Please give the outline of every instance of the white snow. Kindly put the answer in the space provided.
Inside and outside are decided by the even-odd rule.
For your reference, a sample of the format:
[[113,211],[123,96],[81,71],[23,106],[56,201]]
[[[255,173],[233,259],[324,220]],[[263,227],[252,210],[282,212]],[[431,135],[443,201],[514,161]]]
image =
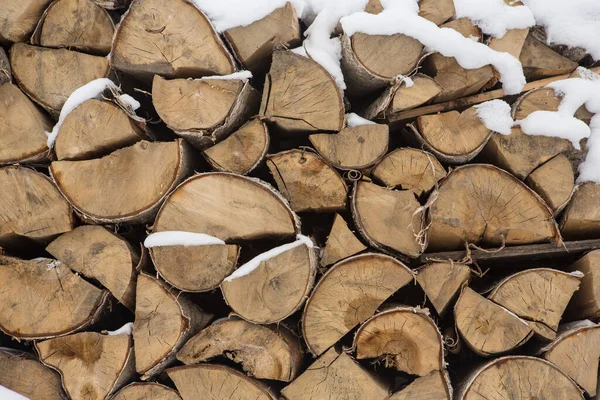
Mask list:
[[519,122],[522,131],[527,134],[562,138],[570,141],[575,149],[580,149],[580,140],[589,137],[590,133],[590,128],[582,121],[566,113],[549,111],[535,111]]
[[126,104],[131,107],[132,110],[134,111],[140,108],[141,104],[131,96],[127,94],[123,94],[118,96],[119,100],[125,104]]
[[213,236],[201,233],[197,233],[182,231],[164,231],[162,232],[157,232],[150,234],[145,240],[143,245],[147,248],[169,246],[192,246],[215,245],[225,245],[224,241]]
[[396,78],[396,81],[399,81],[404,82],[406,87],[409,88],[413,86],[414,86],[414,82],[410,77],[402,75],[398,75]]
[[229,282],[237,278],[248,275],[257,268],[263,262],[273,258],[298,246],[304,245],[309,248],[315,247],[312,241],[309,237],[299,234],[296,241],[276,247],[263,253],[258,255],[238,268],[230,275],[224,279],[225,282]]
[[489,130],[506,135],[511,135],[511,129],[514,124],[514,122],[511,116],[511,108],[509,104],[502,100],[495,99],[474,106],[476,109],[476,114],[483,123]]
[[113,336],[123,334],[131,335],[132,333],[133,323],[129,322],[120,328],[114,331],[107,331],[106,333],[111,336]]
[[499,38],[503,37],[509,29],[521,29],[530,27],[535,25],[535,20],[533,14],[530,9],[523,5],[513,6],[506,4],[504,0],[454,0],[454,4],[457,18],[467,17],[486,34]]
[[0,385],[0,399],[3,400],[28,400],[30,399],[26,397],[5,387]]
[[367,125],[376,124],[376,123],[367,119],[361,117],[355,113],[350,113],[346,114],[347,123],[347,127],[354,127],[363,125]]
[[208,76],[200,78],[200,80],[239,80],[246,81],[252,78],[253,76],[251,72],[246,70],[242,70],[244,71],[240,71],[227,75],[220,75]]

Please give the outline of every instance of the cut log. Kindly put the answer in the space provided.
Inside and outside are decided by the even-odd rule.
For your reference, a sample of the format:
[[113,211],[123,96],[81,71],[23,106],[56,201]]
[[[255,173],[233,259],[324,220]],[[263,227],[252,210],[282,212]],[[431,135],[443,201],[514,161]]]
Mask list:
[[233,310],[237,314],[248,321],[261,324],[277,323],[288,317],[298,310],[304,303],[314,284],[318,262],[316,248],[310,247],[305,243],[301,243],[288,249],[282,247],[283,251],[265,259],[255,259],[241,267],[237,271],[222,282],[221,288],[225,301]]
[[[522,52],[524,45],[529,33],[529,28],[522,29],[508,29],[502,38],[491,37],[487,46],[496,51],[509,53],[514,57],[518,59]],[[523,5],[520,1],[509,4],[514,6]]]
[[196,147],[201,149],[213,144],[227,137],[231,131],[237,128],[258,111],[259,101],[259,94],[246,79],[233,79],[206,78],[196,79],[179,79],[167,80],[155,74],[152,87],[153,104],[158,114],[165,123],[176,133],[187,140]]
[[335,263],[338,261],[356,254],[366,249],[367,247],[357,239],[353,232],[349,229],[347,224],[343,218],[337,213],[334,218],[333,224],[325,245],[321,260],[321,266],[327,266]]
[[56,0],[48,7],[40,20],[32,38],[32,44],[53,48],[66,48],[101,55],[107,55],[110,51],[115,28],[109,13],[91,0]]
[[116,393],[110,400],[182,400],[178,393],[173,389],[155,382],[135,382],[126,386]]
[[439,316],[444,315],[449,305],[459,294],[461,287],[470,280],[471,272],[469,266],[460,263],[450,262],[433,262],[422,267],[416,270],[416,280],[425,293],[427,297],[434,307]]
[[318,399],[341,400],[383,400],[388,398],[389,385],[383,382],[345,353],[335,348],[331,348],[308,367],[304,373],[280,392],[286,400],[305,400]]
[[356,182],[352,196],[351,208],[354,221],[357,229],[363,238],[372,246],[383,251],[395,252],[412,257],[417,257],[424,250],[425,242],[421,234],[423,227],[424,212],[420,209],[420,205],[413,192],[405,190],[392,190],[364,181]]
[[567,204],[571,198],[575,187],[575,179],[572,166],[568,158],[563,154],[559,154],[533,171],[526,179],[526,183],[537,193],[556,214],[560,212]]
[[583,395],[574,382],[550,362],[538,358],[523,356],[508,356],[493,360],[473,371],[465,381],[457,398],[459,400],[485,400],[488,394],[493,393],[496,399],[533,399],[548,400],[561,399],[584,400]]
[[289,330],[281,325],[277,327],[257,325],[237,318],[231,318],[217,321],[190,339],[178,353],[177,358],[185,364],[195,364],[207,361],[215,357],[223,355],[237,363],[241,364],[243,368],[250,376],[260,379],[268,379],[289,382],[295,378],[301,369],[304,355],[297,337]]
[[409,125],[409,131],[420,145],[431,151],[438,158],[445,162],[453,164],[463,164],[471,160],[484,148],[492,133],[479,118],[475,107],[471,107],[463,112],[454,111],[438,114],[422,116],[417,118],[416,125]]
[[48,116],[44,113],[16,86],[10,83],[2,83],[2,74],[0,71],[0,118],[3,122],[0,126],[0,165],[4,165],[16,163],[24,164],[33,163],[43,163],[48,160],[47,137],[45,133],[52,130],[53,123]]
[[375,359],[382,361],[384,365],[412,375],[425,376],[434,371],[442,370],[445,366],[444,359],[444,346],[442,337],[435,323],[430,317],[427,309],[407,307],[394,307],[377,314],[363,323],[357,331],[354,340],[354,345],[357,359]]
[[303,336],[310,351],[316,355],[320,355],[356,326],[370,318],[382,303],[399,289],[411,282],[414,278],[412,271],[401,262],[389,256],[373,253],[360,254],[337,263],[329,269],[316,286],[306,304],[303,315],[302,326]]
[[600,315],[600,250],[593,250],[582,257],[567,268],[570,271],[578,271],[583,273],[579,290],[575,292],[568,306],[566,314],[573,320],[589,318],[597,319]]
[[396,188],[411,191],[418,197],[428,193],[442,179],[446,177],[446,171],[434,155],[422,150],[408,147],[406,148],[398,148],[389,153],[376,165],[371,174],[376,180],[391,188]]
[[578,64],[559,54],[529,34],[526,38],[520,54],[519,59],[523,67],[523,72],[527,81],[536,80],[544,78],[572,72],[577,68]]
[[63,105],[72,92],[93,80],[106,77],[110,71],[108,60],[104,57],[94,56],[64,49],[48,49],[29,45],[22,43],[16,43],[11,47],[10,56],[12,71],[15,79],[23,91],[53,116],[57,118]]
[[129,309],[134,310],[135,302],[136,268],[140,262],[139,249],[135,250],[125,239],[100,226],[81,226],[62,235],[49,244],[46,249],[50,254],[76,272],[96,280],[109,290],[113,296]]
[[143,343],[143,346],[136,346],[135,363],[137,372],[142,375],[141,380],[150,379],[163,371],[165,367],[175,361],[176,354],[188,339],[205,327],[212,316],[204,312],[188,299],[184,297],[171,292],[169,288],[159,280],[142,272],[138,277],[136,291],[136,300],[135,321],[133,325],[133,338],[135,343]]
[[532,328],[524,321],[510,311],[483,297],[468,287],[464,287],[454,308],[454,313],[457,330],[468,346],[476,353],[482,356],[491,356],[505,353],[523,344],[530,339],[533,333]]
[[537,268],[519,272],[508,277],[498,283],[487,298],[504,307],[523,319],[525,319],[537,334],[550,340],[554,339],[561,317],[573,294],[579,287],[581,277],[577,274],[571,274],[547,268]]
[[600,185],[593,182],[587,182],[577,187],[571,199],[564,212],[561,222],[561,232],[564,238],[570,240],[581,238],[587,238],[598,237],[600,234],[600,209],[598,206],[598,199],[600,196]]
[[453,391],[447,374],[444,369],[443,371],[434,371],[427,375],[416,379],[410,384],[401,390],[393,394],[389,398],[389,400],[412,400],[422,398],[422,399],[441,400],[451,400]]
[[348,189],[344,180],[335,169],[334,169],[315,153],[308,151],[294,149],[267,156],[267,165],[277,184],[279,190],[290,203],[291,208],[296,212],[328,212],[341,210],[345,209]]
[[80,160],[94,158],[103,156],[121,148],[129,146],[144,139],[149,139],[142,124],[128,117],[127,113],[114,103],[97,99],[91,99],[82,103],[66,116],[59,129],[54,145],[54,150],[58,160]]
[[206,364],[182,366],[172,368],[167,371],[169,378],[173,381],[183,400],[195,400],[199,399],[212,400],[275,400],[276,396],[268,387],[261,382],[255,380],[236,370],[222,365]]
[[291,48],[297,47],[301,41],[301,37],[299,20],[294,6],[287,1],[284,6],[275,10],[263,18],[248,25],[235,27],[224,31],[223,35],[233,51],[236,57],[245,68],[255,73],[261,73],[268,69],[274,49],[282,47]]
[[103,310],[109,293],[97,288],[70,271],[68,267],[56,260],[41,258],[29,261],[0,255],[0,286],[4,288],[0,293],[0,304],[6,305],[0,313],[0,330],[17,339],[42,339],[65,335],[85,328],[94,322]]
[[[187,175],[191,167],[191,149],[180,139],[173,142],[153,142],[141,141],[132,146],[118,150],[102,158],[82,161],[56,161],[51,164],[50,172],[58,187],[65,197],[81,215],[86,220],[105,223],[143,223],[151,221],[169,192]],[[87,190],[81,190],[83,184]]]
[[74,221],[73,211],[52,182],[47,176],[28,168],[17,166],[9,166],[0,169],[0,221],[0,242],[4,245],[19,237],[25,237],[40,243],[44,243],[57,236],[73,229]]
[[22,42],[26,41],[34,30],[38,22],[51,0],[26,0],[22,1],[2,0],[0,4],[0,43],[6,44],[12,42]]
[[246,175],[255,169],[263,160],[269,148],[270,140],[268,129],[266,124],[258,119],[253,119],[231,134],[227,138],[213,146],[203,151],[203,155],[210,165],[218,171],[226,172],[230,172],[242,175]]
[[387,126],[378,124],[376,125],[367,124],[343,129],[338,134],[314,134],[309,136],[310,141],[320,155],[336,168],[343,169],[354,169],[359,170],[367,168],[375,164],[384,156],[388,149],[389,135],[389,130]]
[[82,332],[77,334],[35,343],[35,347],[40,356],[42,362],[56,370],[61,374],[63,385],[70,398],[74,400],[105,399],[134,377],[135,375],[133,349],[133,343],[129,334],[110,335],[93,332]]
[[[514,120],[520,120],[524,119],[530,114],[535,111],[557,111],[562,100],[562,96],[551,88],[542,87],[528,92],[519,97],[516,102],[512,104],[512,116]],[[589,124],[592,114],[582,105],[575,113],[575,117]],[[581,77],[576,71],[572,77]]]
[[345,120],[344,107],[341,93],[331,75],[319,64],[309,58],[287,51],[274,51],[270,72],[267,74],[263,94],[260,114],[281,129],[289,132],[306,131],[312,132],[321,131],[339,131],[343,128]]
[[0,348],[0,385],[24,396],[31,400],[67,400],[62,390],[60,376],[53,370],[45,366],[32,354],[5,348]]
[[161,0],[134,0],[118,27],[114,38],[111,54],[111,65],[117,69],[149,82],[155,74],[170,77],[199,77],[209,75],[224,75],[233,73],[236,69],[234,61],[205,15],[190,2],[183,0],[176,0],[166,3]]
[[420,16],[436,24],[436,25],[440,25],[454,16],[455,12],[454,5],[453,1],[449,0],[419,0],[419,16]]
[[430,209],[431,223],[428,230],[429,242],[428,251],[453,250],[463,247],[465,243],[471,243],[493,246],[541,243],[558,240],[559,233],[551,211],[537,195],[519,180],[502,170],[487,164],[473,164],[459,167],[452,171],[432,195],[438,197]]

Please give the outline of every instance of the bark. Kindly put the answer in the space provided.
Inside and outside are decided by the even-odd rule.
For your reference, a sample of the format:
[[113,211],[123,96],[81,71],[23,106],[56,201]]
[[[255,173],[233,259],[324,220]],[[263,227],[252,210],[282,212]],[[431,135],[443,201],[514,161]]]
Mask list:
[[177,391],[161,384],[152,382],[147,382],[143,383],[135,382],[126,386],[116,393],[110,400],[182,400]]
[[575,187],[575,180],[573,168],[568,158],[563,154],[559,154],[537,168],[526,178],[526,182],[546,203],[553,211],[556,216],[567,205],[573,194]]
[[469,266],[461,263],[449,262],[432,262],[416,270],[416,280],[435,309],[439,316],[444,315],[447,309],[456,298],[460,292],[461,288],[470,281],[471,273]]
[[4,49],[5,48],[0,47],[0,85],[12,81],[12,72],[9,59]]
[[339,215],[339,214],[335,214],[334,221],[331,230],[327,239],[321,259],[321,265],[325,267],[335,263],[343,259],[364,251],[367,247],[361,242],[349,228],[345,220]]

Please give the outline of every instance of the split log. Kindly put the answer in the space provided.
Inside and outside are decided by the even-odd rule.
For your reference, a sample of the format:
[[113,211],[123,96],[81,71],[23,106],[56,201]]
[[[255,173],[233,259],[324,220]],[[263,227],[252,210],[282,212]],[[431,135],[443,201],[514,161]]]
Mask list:
[[65,335],[86,328],[94,322],[103,310],[109,293],[97,288],[81,278],[62,263],[52,259],[42,258],[29,261],[0,255],[0,286],[4,288],[0,293],[0,303],[6,305],[0,313],[0,330],[17,339],[42,339]]
[[199,399],[214,400],[276,400],[275,394],[265,385],[261,382],[255,380],[236,370],[222,365],[206,364],[198,364],[200,365],[181,366],[172,368],[167,371],[169,378],[173,381],[183,400],[195,400]]
[[258,119],[253,119],[234,132],[229,135],[226,139],[203,151],[204,157],[212,167],[218,171],[226,172],[230,172],[242,175],[246,175],[255,169],[263,160],[268,150],[270,143],[270,139],[268,129],[266,124]]
[[11,47],[10,56],[13,75],[16,81],[24,92],[45,109],[54,117],[58,117],[62,107],[72,92],[93,80],[106,77],[110,71],[108,60],[104,57],[94,56],[64,49],[50,49],[28,45],[23,43],[16,43]]
[[600,233],[600,210],[598,206],[598,199],[600,195],[600,185],[593,182],[587,182],[577,187],[571,200],[565,209],[561,222],[561,232],[564,238],[570,240],[581,238],[599,237]]
[[356,348],[356,359],[376,359],[383,362],[383,365],[412,375],[425,376],[432,372],[441,370],[445,367],[443,339],[436,324],[430,317],[427,309],[407,307],[394,307],[377,314],[370,318],[361,325],[355,334],[353,347]]
[[470,281],[471,271],[469,266],[460,263],[450,262],[433,262],[420,268],[415,271],[417,281],[427,297],[434,307],[439,316],[444,315],[449,305],[459,294],[461,287]]
[[431,223],[428,230],[429,242],[428,251],[459,249],[466,243],[483,244],[493,246],[541,243],[558,240],[559,233],[551,211],[535,193],[515,177],[495,167],[485,164],[472,164],[459,167],[452,171],[432,195],[438,197],[430,209]]
[[401,390],[393,394],[389,398],[389,400],[413,400],[418,398],[436,400],[451,400],[453,392],[448,375],[445,370],[440,371],[434,371],[427,375],[416,379],[410,384]]
[[371,174],[376,180],[391,188],[396,188],[411,191],[418,197],[428,193],[434,188],[441,179],[446,178],[446,171],[434,155],[422,150],[408,147],[406,148],[398,148],[389,153],[376,165]]
[[125,239],[100,226],[88,226],[84,225],[62,235],[49,244],[46,249],[51,255],[74,271],[99,282],[110,291],[113,296],[130,310],[134,310],[135,304],[136,271],[141,261],[139,250],[135,250]]
[[334,218],[333,224],[325,245],[321,260],[321,266],[328,266],[337,262],[338,261],[361,252],[367,248],[364,244],[357,239],[353,232],[349,229],[347,224],[343,218],[337,213]]
[[0,165],[6,165],[16,163],[24,164],[33,163],[42,163],[48,160],[49,152],[47,145],[47,137],[45,133],[52,130],[53,123],[49,117],[44,113],[16,86],[10,83],[2,83],[2,75],[0,71],[0,118],[3,122],[0,126]]
[[581,47],[574,47],[560,44],[556,43],[549,43],[549,41],[544,26],[535,26],[531,28],[531,34],[534,38],[543,43],[547,44],[551,49],[573,61],[577,63],[584,61],[584,59],[587,55],[586,49]]
[[222,355],[241,365],[249,375],[258,379],[268,379],[289,382],[293,380],[301,370],[304,355],[297,337],[289,330],[282,325],[278,326],[269,326],[257,325],[235,317],[216,321],[188,341],[178,353],[177,359],[187,365],[201,363]]
[[519,59],[523,67],[523,73],[528,81],[536,80],[548,77],[569,73],[573,71],[577,68],[578,64],[561,55],[550,48],[530,34],[526,38],[520,54]]
[[62,390],[60,377],[56,372],[40,363],[35,355],[15,350],[4,348],[0,348],[0,385],[20,394],[31,400],[67,400]]
[[335,169],[334,169],[315,153],[297,149],[290,150],[267,156],[267,165],[281,193],[290,203],[291,208],[296,212],[327,212],[343,210],[345,208],[348,188],[344,180]]
[[20,237],[28,238],[40,243],[46,242],[62,233],[72,230],[74,223],[74,216],[71,208],[52,182],[47,176],[28,168],[17,166],[9,166],[0,169],[0,218],[3,222],[0,226],[0,243],[5,245]]
[[238,274],[233,274],[221,283],[221,291],[226,302],[237,315],[251,322],[262,324],[277,323],[288,317],[298,310],[304,303],[314,284],[318,263],[316,249],[305,244],[300,244],[268,259],[257,261],[254,269],[246,271],[241,270],[244,266],[240,267]]
[[12,72],[9,59],[4,49],[5,48],[0,47],[0,85],[3,85],[4,83],[8,83],[12,81]]
[[155,74],[152,85],[152,95],[154,107],[162,120],[176,133],[187,140],[196,147],[201,149],[213,144],[227,137],[231,131],[237,128],[258,111],[259,99],[259,94],[246,79],[226,79],[212,78],[167,80]]
[[566,315],[573,320],[589,318],[597,319],[600,315],[600,250],[593,250],[582,257],[567,268],[570,271],[578,271],[583,273],[579,290],[574,293],[570,303],[568,306]]
[[537,268],[519,272],[506,278],[496,285],[487,298],[504,307],[526,321],[538,335],[549,340],[553,340],[561,318],[574,292],[579,288],[580,280],[580,274],[573,274],[547,268]]
[[126,386],[116,393],[110,400],[182,400],[178,393],[173,389],[155,382],[135,382]]
[[368,124],[342,129],[338,134],[314,134],[309,136],[310,141],[320,155],[336,168],[343,169],[354,169],[359,170],[367,168],[377,163],[384,156],[388,149],[389,137],[389,130],[387,126],[379,124],[375,125]]
[[[512,104],[512,116],[514,120],[520,120],[524,119],[530,114],[535,111],[557,111],[562,100],[562,96],[551,88],[542,87],[528,92],[519,97],[516,102]],[[589,124],[590,119],[593,115],[582,105],[575,113],[575,117]],[[571,77],[580,77],[577,71]]]
[[223,35],[239,61],[245,68],[255,73],[261,73],[268,69],[274,49],[283,47],[290,48],[297,47],[301,41],[301,36],[299,20],[294,6],[287,1],[284,6],[276,9],[265,17],[248,25],[231,28],[224,31]]
[[11,42],[22,42],[26,41],[34,30],[38,22],[51,0],[27,0],[21,1],[3,0],[0,9],[0,43],[7,44]]
[[162,372],[166,366],[175,361],[176,354],[188,339],[205,327],[212,316],[204,312],[187,298],[171,292],[167,286],[159,280],[142,272],[138,277],[136,291],[136,298],[135,321],[133,325],[133,338],[135,343],[143,343],[143,346],[136,346],[135,363],[136,371],[142,375],[141,379],[146,380],[152,378]]
[[414,278],[412,271],[401,262],[391,257],[375,253],[367,253],[348,258],[333,265],[323,276],[313,291],[305,306],[302,321],[302,332],[308,348],[314,355],[320,355],[356,326],[371,317],[380,305],[389,297],[402,287],[411,282]]
[[107,55],[110,51],[115,28],[109,13],[91,0],[55,0],[46,10],[39,22],[31,40],[33,44],[51,48],[66,48],[101,55]]
[[74,400],[105,399],[121,387],[129,380],[133,379],[135,375],[133,349],[133,343],[129,334],[110,335],[93,332],[82,332],[76,334],[35,343],[35,347],[43,363],[58,371],[62,378],[63,385],[69,397]]
[[190,2],[183,0],[175,0],[167,3],[161,0],[134,0],[118,27],[113,42],[110,61],[112,67],[149,82],[155,74],[168,77],[199,77],[209,75],[225,75],[233,73],[236,69],[234,61],[205,15]]
[[354,187],[351,206],[353,218],[357,229],[363,238],[372,246],[383,251],[395,252],[412,257],[417,257],[424,249],[425,241],[421,235],[424,225],[424,213],[413,192],[405,190],[392,190],[364,181],[358,181]]
[[419,3],[419,16],[428,20],[436,24],[436,25],[440,25],[454,16],[455,12],[454,5],[453,1],[449,0],[420,0]]
[[491,356],[505,353],[523,344],[531,338],[533,330],[527,323],[505,308],[483,297],[468,287],[464,287],[454,308],[454,313],[457,330],[468,346],[476,353],[482,356]]
[[456,31],[465,37],[478,42],[482,42],[483,33],[479,27],[474,24],[469,18],[465,17],[453,19],[441,25],[440,28],[447,28],[452,29]]
[[[169,192],[187,175],[191,167],[191,150],[182,139],[171,142],[154,142],[140,141],[132,146],[120,149],[102,158],[80,161],[56,161],[51,164],[50,172],[60,191],[85,220],[104,223],[143,223],[151,221]],[[80,189],[83,183],[88,190]]]
[[457,398],[459,400],[485,400],[487,395],[493,392],[497,399],[539,399],[543,400],[560,399],[584,400],[583,395],[575,383],[553,364],[542,359],[524,356],[508,356],[493,360],[475,370],[465,380]]
[[331,348],[308,367],[305,372],[286,387],[282,389],[281,393],[286,400],[304,400],[319,399],[342,400],[361,400],[365,399],[376,400],[388,399],[389,385],[379,379],[349,356],[335,348]]
[[526,182],[546,203],[551,208],[555,214],[559,213],[567,204],[571,198],[575,187],[575,179],[572,166],[568,158],[563,154],[559,154],[537,168],[526,178]]
[[[507,30],[503,37],[499,38],[493,37],[489,38],[488,47],[499,52],[506,52],[518,59],[521,54],[530,30],[528,27],[523,29],[511,29]],[[509,3],[514,6],[523,5],[520,1]]]
[[344,103],[340,91],[331,75],[319,64],[309,58],[287,51],[274,51],[270,70],[266,77],[260,112],[266,119],[282,130],[291,132],[306,131],[312,132],[321,131],[339,131],[344,127],[345,118]]

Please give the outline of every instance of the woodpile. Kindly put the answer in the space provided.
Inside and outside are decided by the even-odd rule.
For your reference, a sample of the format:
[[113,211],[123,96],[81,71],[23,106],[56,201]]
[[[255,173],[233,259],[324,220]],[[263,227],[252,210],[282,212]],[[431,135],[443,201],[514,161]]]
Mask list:
[[[502,62],[465,63],[460,54],[439,50],[435,41],[399,28],[386,33],[352,30],[351,17],[394,22],[386,0],[364,0],[360,10],[325,11],[311,16],[295,2],[257,0],[234,11],[224,8],[241,2],[203,0],[0,0],[0,399],[63,400],[275,400],[518,400],[599,399],[600,323],[600,182],[585,176],[584,166],[600,149],[598,127],[599,97],[575,106],[569,93],[553,85],[565,81],[600,82],[593,51],[558,41],[547,26],[509,27],[499,36],[460,10],[464,0],[423,0],[399,26],[415,24],[520,63],[524,79],[520,90],[510,92]],[[576,127],[592,132],[578,143],[551,117],[573,113]],[[537,115],[546,115],[548,132],[532,133],[530,121]],[[511,124],[502,127],[486,112],[500,106]],[[269,3],[278,5],[252,20],[255,10]],[[228,11],[239,13],[237,23],[223,23]],[[504,8],[525,7],[521,2],[505,1]],[[333,67],[326,51],[330,44],[335,50]]]

